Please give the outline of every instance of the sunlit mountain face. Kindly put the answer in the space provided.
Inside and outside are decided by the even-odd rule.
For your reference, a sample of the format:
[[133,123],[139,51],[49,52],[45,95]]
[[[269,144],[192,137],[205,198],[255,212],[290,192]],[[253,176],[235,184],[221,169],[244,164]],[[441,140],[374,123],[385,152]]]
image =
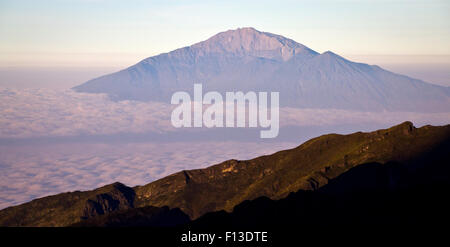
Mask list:
[[180,90],[192,92],[194,83],[202,83],[205,91],[275,91],[280,92],[280,105],[301,108],[328,108],[367,111],[377,111],[444,112],[450,110],[450,89],[387,71],[378,66],[352,62],[330,51],[320,54],[303,45],[285,37],[249,28],[241,28],[220,33],[203,42],[148,58],[126,69],[91,80],[74,88],[77,92],[106,93],[114,100],[122,100],[159,101],[169,103],[173,93]]

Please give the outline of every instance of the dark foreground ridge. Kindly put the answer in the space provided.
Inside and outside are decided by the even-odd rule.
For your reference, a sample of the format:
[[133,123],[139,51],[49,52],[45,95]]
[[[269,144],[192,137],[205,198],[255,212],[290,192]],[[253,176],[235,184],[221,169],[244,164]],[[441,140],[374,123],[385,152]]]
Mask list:
[[179,172],[146,185],[131,188],[117,182],[92,191],[64,193],[39,199],[0,211],[0,225],[5,226],[140,226],[163,227],[174,226],[192,229],[210,229],[225,228],[230,229],[276,228],[283,227],[291,229],[298,227],[315,228],[351,226],[429,226],[441,221],[448,222],[450,205],[445,195],[450,187],[450,125],[437,127],[427,126],[416,128],[409,121],[391,128],[367,133],[360,132],[348,135],[331,134],[312,139],[295,148],[245,161],[230,160],[207,168]]

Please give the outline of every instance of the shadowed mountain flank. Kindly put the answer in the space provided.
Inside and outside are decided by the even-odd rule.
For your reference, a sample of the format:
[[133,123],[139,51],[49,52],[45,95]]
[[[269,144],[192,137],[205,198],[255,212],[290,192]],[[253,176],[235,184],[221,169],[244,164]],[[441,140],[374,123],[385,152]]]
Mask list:
[[134,208],[126,210],[117,211],[107,214],[101,215],[97,217],[93,217],[76,223],[70,226],[77,227],[92,227],[94,226],[109,227],[172,227],[184,225],[190,222],[190,218],[179,209],[178,208],[170,209],[166,206],[161,208],[148,206],[146,207],[138,208]]
[[114,183],[94,190],[81,192],[79,191],[64,193],[39,199],[14,207],[10,207],[0,211],[0,225],[13,226],[66,226],[72,224],[81,220],[86,219],[114,211],[132,208],[134,200],[135,194],[134,190],[120,183]]
[[261,197],[251,201],[246,201],[236,206],[232,212],[228,213],[224,211],[208,213],[190,224],[192,228],[247,229],[261,228],[270,229],[278,227],[285,229],[313,229],[319,226],[321,230],[339,229],[343,226],[353,230],[362,228],[373,229],[380,227],[384,229],[395,229],[400,226],[404,229],[421,229],[428,227],[435,227],[437,222],[447,222],[450,218],[448,210],[450,203],[445,196],[450,188],[450,141],[448,140],[437,149],[405,162],[369,163],[359,165],[333,179],[326,185],[314,191],[308,191],[302,190],[291,193],[285,198],[278,200],[272,200],[266,197]]
[[335,134],[325,135],[308,141],[296,148],[287,150],[245,161],[230,160],[208,168],[180,172],[146,185],[136,187],[136,205],[148,205],[161,206],[168,205],[179,208],[189,215],[194,219],[210,211],[224,210],[231,211],[236,205],[245,200],[249,200],[264,196],[274,199],[285,198],[289,193],[301,190],[315,190],[327,184],[329,180],[338,176],[351,168],[365,163],[374,162],[385,163],[391,161],[405,162],[433,149],[450,136],[450,126],[440,127],[427,126],[417,129],[409,121],[389,129],[366,133],[360,132],[348,135],[339,135]]
[[[295,206],[316,208],[329,207],[331,213],[321,212],[331,218],[342,206],[350,215],[352,210],[363,210],[363,207],[348,209],[345,203],[341,205],[340,201],[352,202],[353,198],[362,198],[358,202],[373,198],[380,198],[380,204],[395,199],[397,194],[408,196],[410,190],[418,191],[420,198],[428,196],[423,192],[430,188],[437,191],[445,187],[449,180],[449,148],[450,126],[425,126],[417,129],[409,121],[390,128],[367,133],[359,132],[347,135],[329,134],[312,139],[295,148],[245,161],[231,160],[203,169],[181,171],[143,186],[130,188],[118,183],[106,186],[93,191],[65,193],[35,200],[15,207],[11,207],[0,211],[0,225],[9,226],[65,226],[79,223],[79,225],[118,225],[121,221],[125,225],[160,225],[162,215],[167,215],[175,225],[183,223],[187,216],[199,225],[208,225],[208,216],[212,219],[224,217],[224,221],[239,222],[239,210],[251,217],[245,208],[255,212],[255,217],[259,217],[256,212],[264,213],[263,208],[274,208],[266,217],[274,217],[286,208],[295,211]],[[407,202],[414,199],[409,197],[402,201]],[[169,209],[181,210],[183,214]],[[301,216],[307,211],[299,210]],[[370,205],[362,203],[364,207]]]
[[91,80],[74,88],[77,92],[98,93],[105,93],[115,100],[159,101],[169,103],[173,93],[177,91],[186,91],[192,93],[194,83],[202,83],[204,91],[217,91],[221,93],[228,91],[273,91],[280,92],[280,105],[285,106],[305,108],[332,108],[371,111],[388,110],[392,111],[433,112],[447,112],[450,107],[450,88],[435,85],[384,70],[378,66],[352,62],[330,51],[320,54],[299,43],[279,35],[259,31],[252,28],[241,28],[219,33],[205,41],[169,52],[147,58],[138,63],[123,70]]

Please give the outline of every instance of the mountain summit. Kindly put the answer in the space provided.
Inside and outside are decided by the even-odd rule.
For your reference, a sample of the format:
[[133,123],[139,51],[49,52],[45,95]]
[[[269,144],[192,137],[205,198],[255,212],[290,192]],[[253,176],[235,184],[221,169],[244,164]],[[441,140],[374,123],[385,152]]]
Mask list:
[[198,43],[192,46],[198,56],[212,54],[216,54],[240,56],[245,56],[258,57],[268,59],[273,59],[279,61],[286,61],[299,54],[309,57],[317,54],[316,52],[299,43],[287,38],[269,33],[257,31],[256,29],[248,27],[250,28],[242,28],[235,30],[231,30],[224,32],[218,34],[203,42]]
[[240,28],[219,33],[205,41],[189,46],[148,58],[126,69],[91,80],[74,88],[77,92],[106,93],[114,100],[123,100],[160,101],[169,103],[173,92],[184,91],[192,92],[194,83],[202,83],[205,91],[218,91],[222,93],[228,91],[280,91],[280,106],[307,108],[331,108],[370,111],[388,110],[393,111],[432,112],[447,112],[450,108],[450,88],[435,85],[384,70],[378,66],[352,62],[330,51],[320,54],[301,44],[279,35],[259,31],[253,28]]

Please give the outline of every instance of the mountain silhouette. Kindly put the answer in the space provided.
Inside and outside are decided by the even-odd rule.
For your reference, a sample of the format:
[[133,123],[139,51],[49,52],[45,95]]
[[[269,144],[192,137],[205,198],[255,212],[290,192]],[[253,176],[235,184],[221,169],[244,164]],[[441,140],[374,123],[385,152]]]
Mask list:
[[147,58],[136,64],[123,70],[96,78],[73,88],[77,92],[105,93],[115,100],[161,101],[169,103],[173,93],[177,91],[186,91],[192,93],[194,83],[203,83],[203,91],[217,91],[223,93],[229,91],[251,91],[280,92],[280,106],[308,108],[332,108],[371,111],[389,110],[394,111],[433,112],[447,112],[450,107],[450,88],[435,85],[384,70],[378,66],[352,62],[330,51],[320,54],[303,45],[282,36],[256,30],[252,28],[241,28],[219,33],[205,41],[169,52]]
[[[450,176],[448,164],[450,160],[450,125],[415,128],[410,121],[390,128],[367,133],[358,132],[348,135],[329,134],[312,139],[295,148],[245,161],[231,160],[206,168],[179,172],[145,185],[131,188],[119,183],[115,183],[90,191],[64,193],[39,199],[17,206],[7,208],[0,211],[0,225],[5,226],[141,226],[145,225],[156,226],[164,225],[169,226],[188,224],[201,227],[215,224],[251,226],[261,221],[276,223],[288,222],[290,218],[321,225],[348,220],[356,223],[362,217],[366,223],[392,219],[407,220],[443,213],[442,204],[435,204],[444,198],[435,195],[447,190]],[[380,212],[386,214],[378,217],[369,212],[381,207]],[[422,211],[420,205],[433,208],[435,211]],[[414,209],[418,212],[413,218],[407,213]],[[309,216],[310,211],[320,215]],[[252,221],[245,221],[253,217]]]

